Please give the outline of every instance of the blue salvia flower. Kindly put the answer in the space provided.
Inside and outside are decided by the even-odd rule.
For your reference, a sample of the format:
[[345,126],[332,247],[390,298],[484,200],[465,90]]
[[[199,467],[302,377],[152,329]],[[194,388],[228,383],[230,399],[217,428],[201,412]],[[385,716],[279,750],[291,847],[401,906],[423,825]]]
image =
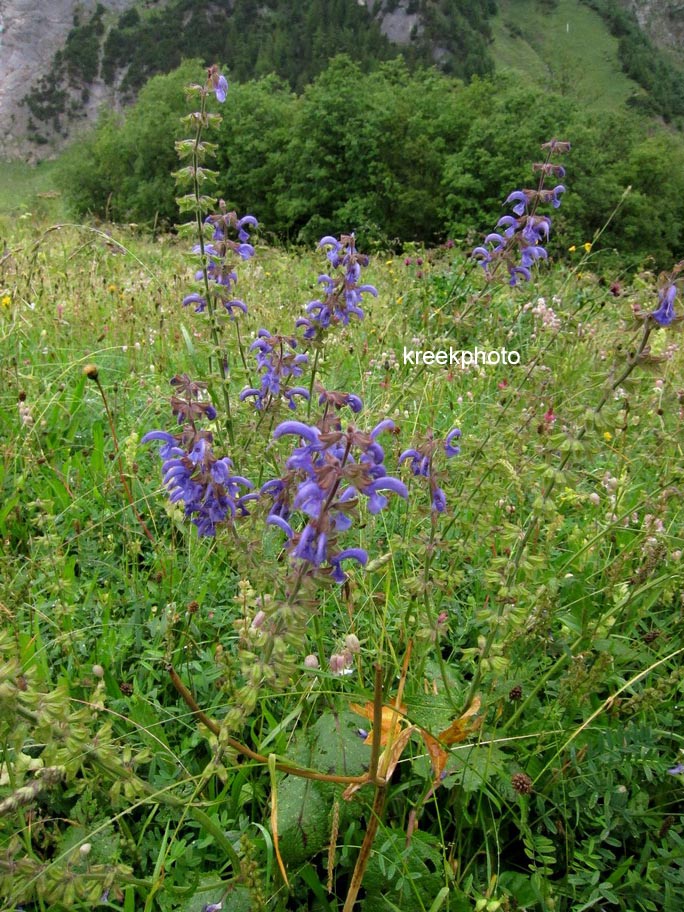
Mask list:
[[[258,225],[256,218],[250,214],[239,218],[234,211],[228,211],[224,200],[219,200],[220,212],[209,216],[205,219],[205,224],[213,228],[211,241],[205,242],[203,246],[199,244],[193,247],[193,254],[206,257],[206,270],[212,295],[226,310],[231,317],[235,317],[235,310],[247,314],[247,307],[243,301],[234,298],[232,291],[237,282],[237,274],[233,266],[233,260],[237,258],[247,260],[254,256],[254,248],[249,242],[249,229]],[[193,292],[183,298],[183,306],[194,304],[194,312],[202,312],[207,308],[206,292]],[[195,274],[195,279],[201,282],[204,278],[204,269],[198,269]]]
[[161,443],[159,454],[162,459],[162,477],[171,503],[183,503],[185,515],[194,523],[200,536],[214,536],[218,525],[233,521],[237,515],[248,515],[247,504],[258,497],[256,493],[242,493],[242,488],[249,492],[253,487],[252,483],[242,476],[233,473],[233,464],[229,457],[218,458],[213,452],[211,431],[197,429],[196,422],[203,417],[211,420],[217,416],[213,406],[200,400],[205,384],[194,382],[185,375],[173,377],[172,384],[185,394],[185,398],[174,396],[171,400],[173,414],[183,426],[178,433],[172,434],[162,430],[153,430],[143,436],[142,443],[157,441]]
[[337,324],[348,325],[352,315],[362,320],[365,314],[361,306],[364,293],[377,297],[377,289],[369,284],[359,284],[362,269],[368,265],[369,257],[356,252],[355,235],[341,235],[339,240],[331,236],[324,236],[317,246],[327,248],[326,255],[334,271],[333,275],[319,274],[318,281],[325,293],[323,298],[312,301],[306,306],[307,316],[299,319],[295,326],[304,328],[304,339],[313,339],[319,337],[324,331]]
[[[413,476],[426,478],[430,486],[431,498],[431,508],[434,513],[441,513],[445,511],[447,505],[446,496],[443,490],[437,483],[433,469],[433,458],[440,445],[440,441],[429,432],[426,440],[417,447],[405,450],[398,459],[400,465],[410,459],[410,468]],[[443,447],[446,457],[450,458],[460,454],[460,447],[453,442],[461,438],[461,431],[457,428],[453,428],[447,435],[443,443]]]
[[514,215],[504,215],[497,223],[498,230],[486,236],[483,244],[473,250],[472,255],[484,269],[487,278],[491,278],[501,262],[508,268],[510,286],[516,286],[520,280],[529,281],[532,275],[531,269],[539,260],[547,258],[548,254],[543,244],[548,240],[551,224],[550,217],[536,214],[539,205],[549,204],[556,209],[561,205],[561,196],[565,191],[565,185],[557,184],[552,188],[544,188],[544,182],[548,177],[561,178],[565,176],[565,169],[549,160],[548,156],[569,151],[570,143],[553,140],[541,146],[547,153],[547,161],[533,164],[533,171],[540,173],[540,183],[537,189],[516,190],[507,197],[505,204],[510,206]]
[[306,388],[299,386],[290,387],[286,381],[302,375],[304,365],[308,364],[308,355],[296,352],[297,340],[293,337],[273,335],[265,329],[259,329],[257,337],[249,349],[256,352],[258,370],[263,374],[260,388],[246,388],[239,395],[241,401],[253,397],[255,407],[260,410],[265,410],[274,401],[278,401],[281,396],[287,397],[289,409],[296,410],[296,397],[308,400],[311,396]]
[[183,503],[185,515],[196,525],[199,536],[215,536],[217,525],[232,521],[238,515],[248,515],[246,504],[257,495],[241,494],[241,488],[253,489],[252,483],[242,476],[233,474],[233,463],[228,457],[218,458],[213,453],[211,432],[205,431],[196,432],[187,426],[182,433],[174,435],[160,430],[149,431],[142,439],[142,443],[161,441],[159,453],[163,461],[162,467],[163,483],[167,490],[170,503]]
[[207,86],[209,90],[214,92],[218,101],[223,104],[226,100],[228,89],[228,83],[225,77],[219,71],[217,65],[213,65],[207,69]]
[[[376,439],[382,432],[394,429],[394,423],[386,419],[366,434],[351,426],[342,432],[339,418],[333,416],[321,422],[321,427],[296,421],[282,422],[274,431],[274,439],[293,435],[300,440],[285,463],[288,475],[265,483],[260,493],[274,498],[266,523],[281,529],[287,537],[290,554],[302,573],[327,575],[340,584],[347,579],[341,565],[345,560],[353,560],[365,567],[368,557],[367,552],[360,548],[338,548],[337,537],[352,526],[352,517],[357,511],[359,502],[364,498],[369,512],[378,513],[388,505],[387,492],[406,498],[408,494],[406,487],[400,480],[388,475],[384,462],[384,452]],[[293,512],[300,512],[309,518],[302,531],[296,532],[291,521]]]
[[671,271],[661,273],[658,278],[658,305],[655,310],[649,312],[645,311],[637,304],[634,309],[635,315],[640,319],[648,318],[662,327],[666,327],[674,323],[679,323],[683,320],[684,316],[676,316],[675,305],[679,291],[679,287],[684,279],[684,259],[674,266]]
[[319,394],[318,405],[325,405],[324,420],[327,416],[330,405],[339,410],[342,407],[348,406],[354,413],[359,413],[363,407],[363,403],[360,397],[354,394],[344,392],[332,391],[327,391],[319,385],[316,390]]
[[658,300],[658,308],[649,315],[661,326],[669,326],[675,319],[675,314],[674,305],[677,295],[677,288],[675,284],[669,283],[660,289]]

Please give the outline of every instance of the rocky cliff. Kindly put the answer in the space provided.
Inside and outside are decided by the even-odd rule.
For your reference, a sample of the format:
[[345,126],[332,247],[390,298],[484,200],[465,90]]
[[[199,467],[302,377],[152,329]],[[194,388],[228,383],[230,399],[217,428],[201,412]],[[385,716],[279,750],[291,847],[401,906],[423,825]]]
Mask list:
[[[63,48],[68,34],[77,22],[91,16],[95,10],[98,0],[51,0],[41,3],[31,0],[0,0],[0,157],[36,157],[36,149],[27,144],[29,112],[23,101],[28,91],[49,72],[54,55]],[[105,11],[120,11],[131,5],[135,0],[99,0]],[[106,95],[94,85],[92,94],[93,110]]]
[[629,10],[634,13],[640,25],[657,46],[673,50],[679,54],[684,50],[684,0],[623,0],[623,5]]

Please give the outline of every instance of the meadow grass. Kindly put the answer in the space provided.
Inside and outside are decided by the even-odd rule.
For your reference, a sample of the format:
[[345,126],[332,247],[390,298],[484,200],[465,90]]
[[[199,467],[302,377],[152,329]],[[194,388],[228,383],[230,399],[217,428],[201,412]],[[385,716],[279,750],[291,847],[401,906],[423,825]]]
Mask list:
[[0,219],[8,222],[17,218],[30,218],[47,223],[55,221],[63,215],[63,200],[55,178],[56,161],[45,161],[36,165],[18,161],[1,161],[0,166]]
[[[632,306],[655,307],[655,277],[644,272],[618,291],[601,273],[601,253],[579,254],[541,274],[534,286],[486,288],[478,270],[452,249],[373,258],[366,277],[380,292],[361,321],[338,328],[317,360],[317,378],[327,389],[356,392],[365,404],[353,421],[363,430],[390,416],[398,430],[382,437],[388,469],[408,483],[410,497],[374,517],[364,510],[343,544],[368,550],[370,566],[351,570],[347,584],[309,591],[307,640],[297,643],[288,687],[259,689],[256,707],[231,734],[272,764],[238,756],[220,726],[241,693],[240,652],[249,649],[256,611],[281,590],[288,563],[281,531],[264,525],[264,508],[209,539],[200,539],[162,489],[156,447],[139,444],[150,428],[174,429],[168,380],[179,373],[206,379],[218,407],[220,379],[207,373],[208,322],[180,304],[193,273],[184,242],[168,236],[150,239],[115,226],[50,229],[26,220],[6,227],[0,290],[2,397],[0,644],[0,889],[9,909],[226,909],[342,909],[373,812],[369,786],[345,801],[342,786],[286,775],[275,766],[285,761],[328,774],[361,776],[372,760],[358,729],[374,727],[372,707],[379,673],[384,701],[392,704],[401,681],[406,721],[417,728],[398,759],[357,904],[365,910],[678,909],[684,896],[680,778],[668,774],[681,749],[682,633],[683,354],[671,332],[653,331],[649,351],[597,414],[595,407],[636,349],[641,331]],[[260,326],[287,333],[315,291],[323,255],[257,246],[257,256],[240,267],[239,290],[250,309],[239,325],[248,342]],[[238,355],[233,324],[226,324],[236,445],[216,422],[216,444],[256,486],[279,474],[287,448],[270,433],[279,421],[308,412],[259,413],[236,395],[257,376],[250,354],[247,374]],[[460,457],[436,462],[448,509],[435,515],[427,486],[396,467],[398,455],[433,431],[441,438],[456,425],[462,432]],[[457,368],[403,364],[403,349],[500,349],[519,351],[520,366]],[[347,675],[332,674],[327,660],[353,636],[360,644]],[[445,778],[436,782],[422,730],[441,736]],[[171,666],[206,716],[199,719],[172,684]],[[95,364],[116,434],[114,438],[99,388],[85,367]],[[290,887],[279,871],[274,830]],[[318,656],[320,668],[305,666],[306,653]]]

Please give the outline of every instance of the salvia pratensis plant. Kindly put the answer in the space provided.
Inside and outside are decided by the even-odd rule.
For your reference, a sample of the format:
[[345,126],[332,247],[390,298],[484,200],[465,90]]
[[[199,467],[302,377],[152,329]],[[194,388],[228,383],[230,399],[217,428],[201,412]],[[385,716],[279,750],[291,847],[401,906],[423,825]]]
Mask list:
[[[321,636],[323,605],[317,592],[326,584],[347,584],[351,566],[366,568],[370,555],[354,533],[354,525],[387,509],[390,494],[408,500],[408,488],[385,466],[385,452],[378,439],[383,432],[399,433],[393,421],[386,419],[365,432],[343,419],[341,410],[362,411],[361,398],[353,393],[329,392],[315,383],[318,353],[330,330],[364,318],[363,295],[377,296],[376,288],[360,280],[369,258],[357,251],[354,234],[320,239],[330,266],[317,280],[324,293],[306,306],[306,315],[295,322],[303,338],[278,334],[261,327],[251,347],[256,356],[260,385],[246,387],[239,396],[263,411],[284,400],[292,411],[300,398],[309,402],[308,421],[283,420],[272,433],[274,443],[294,438],[294,444],[284,458],[284,472],[253,491],[249,480],[234,474],[231,460],[214,456],[212,433],[198,427],[199,420],[216,420],[214,406],[204,401],[203,387],[184,378],[174,378],[186,396],[172,400],[172,409],[183,429],[178,434],[153,430],[142,439],[162,442],[163,478],[172,501],[181,502],[201,535],[214,535],[218,527],[250,512],[283,535],[288,561],[279,584],[255,601],[252,615],[237,621],[239,677],[231,673],[231,705],[216,732],[224,749],[232,744],[232,733],[243,725],[265,692],[288,689],[301,666],[314,671],[322,667],[325,651]],[[540,179],[537,188],[513,191],[505,201],[511,210],[473,253],[490,280],[505,266],[510,286],[531,280],[533,267],[546,257],[552,219],[540,209],[560,207],[565,170],[551,158],[570,150],[570,143],[553,140],[544,144],[545,160],[533,166]],[[253,252],[247,231],[256,223],[251,216],[241,219],[221,205],[221,213],[204,219],[214,234],[194,251],[207,261],[196,277],[204,282],[204,290],[188,295],[183,303],[214,315],[211,303],[246,314],[246,307],[232,296],[236,278],[231,258],[248,258]],[[405,463],[416,480],[428,484],[432,522],[423,583],[426,616],[435,631],[444,618],[432,616],[429,593],[436,538],[435,524],[448,505],[438,461],[459,455],[461,431],[454,427],[441,439],[431,432],[399,456],[398,465]],[[675,320],[678,267],[672,275],[661,279],[658,308],[646,316],[641,344],[611,389],[625,380],[645,354],[648,337],[654,325],[666,326]],[[480,664],[464,702],[465,718],[476,711],[481,673],[496,650],[495,637],[503,628],[497,615],[479,646]],[[508,586],[514,585],[516,571],[542,513],[537,510],[510,556]],[[368,828],[345,909],[353,906],[376,830]],[[354,647],[331,656],[329,666],[332,675],[346,674],[358,652],[358,638],[351,634]],[[544,504],[574,449],[569,447],[541,496]],[[316,352],[308,389],[295,383],[309,366],[306,350],[310,345]],[[525,773],[514,775],[514,790],[528,794],[534,786]],[[387,782],[376,782],[376,808],[381,813]],[[316,421],[311,415],[314,388],[322,414]],[[445,689],[450,694],[443,657],[437,654]],[[377,775],[377,757],[371,761],[370,782]],[[376,688],[376,725],[382,695]],[[579,443],[586,431],[586,426],[576,435]],[[597,416],[606,399],[593,410]]]
[[546,154],[545,161],[533,164],[533,171],[540,175],[537,188],[512,191],[505,201],[513,213],[501,217],[497,223],[496,230],[485,237],[484,244],[475,248],[471,254],[482,267],[488,279],[493,279],[501,265],[509,272],[509,285],[514,286],[521,281],[531,281],[533,267],[548,256],[544,243],[548,240],[551,228],[551,219],[548,215],[539,213],[540,206],[548,205],[557,210],[561,204],[561,196],[565,191],[565,185],[557,184],[551,189],[546,186],[546,180],[564,178],[565,172],[564,167],[551,161],[551,156],[568,152],[571,147],[569,142],[553,139],[541,145]]
[[298,397],[307,401],[311,395],[305,387],[289,385],[289,380],[302,376],[308,357],[305,353],[297,351],[298,342],[296,338],[279,335],[272,335],[268,330],[261,328],[257,333],[257,339],[250,345],[250,350],[256,352],[257,368],[262,375],[260,388],[247,387],[239,395],[241,401],[252,398],[256,409],[263,410],[280,401],[282,397],[287,398],[289,409],[296,410]]
[[[236,261],[250,259],[254,254],[254,248],[249,242],[249,229],[258,226],[254,215],[239,216],[233,211],[229,211],[223,199],[218,202],[219,212],[212,212],[218,200],[203,193],[203,184],[216,178],[217,174],[206,167],[206,160],[215,153],[216,146],[204,139],[205,132],[220,123],[222,117],[207,110],[207,97],[213,93],[220,104],[226,102],[228,82],[215,65],[208,69],[205,83],[188,86],[188,96],[200,98],[200,109],[184,118],[184,123],[194,131],[194,135],[175,144],[180,158],[189,162],[174,174],[179,184],[190,184],[191,191],[177,199],[181,213],[189,212],[195,217],[189,226],[196,234],[198,242],[192,250],[199,263],[194,279],[200,283],[200,289],[189,293],[183,300],[183,306],[194,305],[194,311],[208,313],[214,353],[213,361],[218,363],[229,438],[234,442],[230,393],[230,367],[224,335],[223,325],[219,319],[219,311],[224,311],[233,320],[237,313],[248,313],[245,303],[234,296],[234,288],[237,282]],[[237,322],[236,331],[243,364],[245,360]]]
[[167,490],[170,502],[182,504],[185,516],[194,523],[200,536],[215,536],[218,525],[232,522],[238,516],[248,516],[246,505],[258,495],[248,493],[254,486],[249,480],[233,473],[233,465],[229,456],[216,457],[213,446],[214,438],[211,431],[198,426],[202,418],[212,422],[218,415],[212,404],[199,398],[205,393],[206,384],[191,380],[186,374],[172,378],[171,383],[183,396],[174,395],[171,399],[172,412],[182,429],[174,434],[160,430],[153,430],[143,436],[142,443],[160,442],[159,454],[163,461],[162,466],[163,483]]
[[460,454],[460,447],[453,442],[461,437],[461,430],[455,427],[447,435],[443,442],[436,440],[431,432],[427,435],[426,440],[415,447],[406,450],[399,456],[399,465],[408,460],[411,472],[416,477],[426,479],[429,485],[431,500],[431,508],[434,513],[441,513],[445,511],[447,504],[445,492],[438,484],[434,464],[434,456],[441,447],[447,458],[449,458]]

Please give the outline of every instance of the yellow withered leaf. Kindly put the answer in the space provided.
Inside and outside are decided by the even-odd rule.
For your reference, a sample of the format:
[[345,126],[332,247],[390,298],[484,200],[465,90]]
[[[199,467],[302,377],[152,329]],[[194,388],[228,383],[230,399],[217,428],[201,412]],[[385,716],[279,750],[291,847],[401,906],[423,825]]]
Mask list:
[[478,694],[473,700],[469,708],[458,718],[451,723],[446,729],[439,733],[438,740],[447,745],[451,745],[459,743],[481,726],[483,719],[482,717],[473,718],[479,712],[481,705],[481,699]]
[[420,734],[425,744],[432,766],[434,776],[435,784],[437,784],[441,781],[442,775],[446,767],[446,763],[448,758],[448,752],[439,743],[437,739],[425,730],[421,728]]
[[423,740],[430,759],[433,771],[435,788],[442,780],[448,758],[449,753],[442,745],[450,746],[461,742],[470,734],[478,729],[482,722],[482,717],[473,718],[479,711],[481,704],[481,698],[476,696],[469,708],[436,737],[425,730],[420,728],[420,734]]
[[[394,740],[402,727],[407,706],[403,703],[398,709],[394,706],[383,705],[382,709],[381,724],[380,745],[385,746],[390,740]],[[363,705],[349,704],[352,711],[372,722],[374,721],[374,705],[371,701]],[[363,743],[373,745],[373,731],[370,731]]]

